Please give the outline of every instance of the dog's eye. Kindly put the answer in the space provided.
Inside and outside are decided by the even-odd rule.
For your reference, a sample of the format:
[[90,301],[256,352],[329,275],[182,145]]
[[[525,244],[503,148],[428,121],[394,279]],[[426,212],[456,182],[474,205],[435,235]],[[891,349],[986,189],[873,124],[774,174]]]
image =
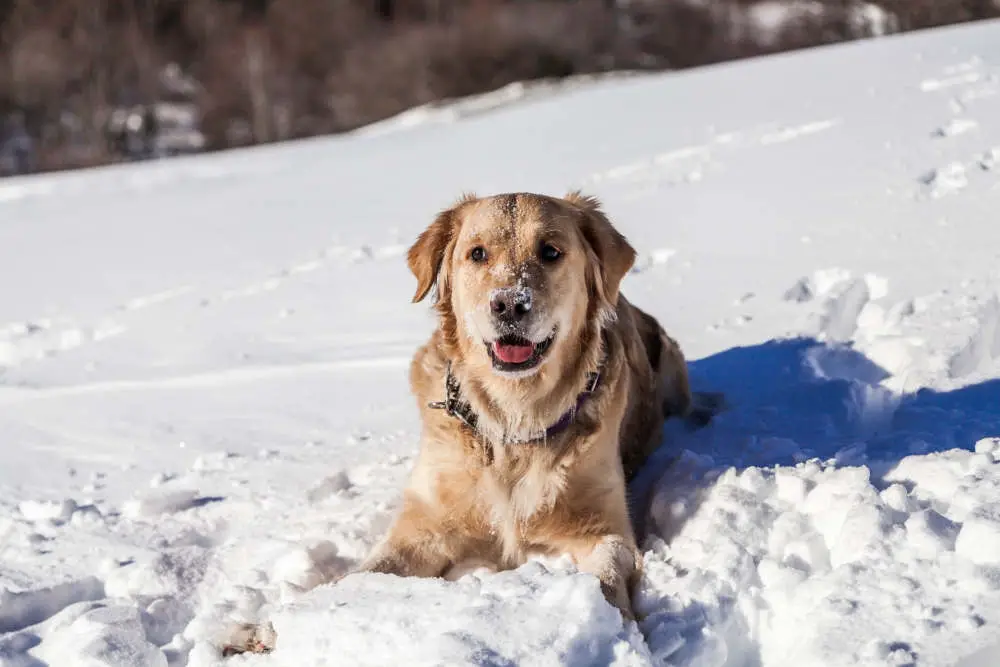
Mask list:
[[562,255],[562,251],[553,245],[548,243],[543,243],[540,249],[540,258],[546,262],[553,262],[559,259]]
[[474,262],[479,263],[486,261],[487,255],[486,250],[481,246],[476,246],[470,251],[469,255],[469,259]]

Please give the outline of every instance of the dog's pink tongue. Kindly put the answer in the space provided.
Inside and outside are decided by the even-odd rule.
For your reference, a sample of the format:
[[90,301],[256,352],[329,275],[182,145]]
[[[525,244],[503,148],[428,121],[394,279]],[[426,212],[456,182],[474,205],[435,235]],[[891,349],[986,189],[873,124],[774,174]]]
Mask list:
[[533,345],[516,345],[502,344],[498,342],[493,342],[493,348],[495,356],[503,362],[516,364],[525,362],[533,355]]

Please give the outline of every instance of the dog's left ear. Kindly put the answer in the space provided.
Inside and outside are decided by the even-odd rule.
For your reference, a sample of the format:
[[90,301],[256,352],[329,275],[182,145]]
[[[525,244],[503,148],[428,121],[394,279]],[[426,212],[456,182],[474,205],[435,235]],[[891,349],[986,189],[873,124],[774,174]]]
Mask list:
[[584,214],[581,231],[586,241],[595,254],[599,263],[599,275],[597,288],[600,296],[612,310],[617,304],[620,283],[635,262],[636,252],[624,236],[616,230],[602,210],[599,200],[595,197],[584,195],[577,190],[566,195],[565,199],[580,210]]
[[434,220],[419,236],[408,252],[407,257],[408,266],[417,279],[418,284],[411,302],[416,303],[423,300],[437,282],[444,260],[446,252],[454,236],[457,225],[457,213],[461,205],[472,199],[472,195],[465,195],[455,206],[439,213]]

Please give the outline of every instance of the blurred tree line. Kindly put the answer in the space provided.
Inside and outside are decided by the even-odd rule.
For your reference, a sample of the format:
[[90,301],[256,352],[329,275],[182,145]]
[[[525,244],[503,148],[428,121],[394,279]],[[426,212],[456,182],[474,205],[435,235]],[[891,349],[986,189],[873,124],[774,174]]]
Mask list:
[[345,131],[431,101],[488,91],[516,81],[612,71],[675,69],[872,35],[1000,16],[999,0],[719,0],[0,0],[0,175],[76,167],[269,142]]

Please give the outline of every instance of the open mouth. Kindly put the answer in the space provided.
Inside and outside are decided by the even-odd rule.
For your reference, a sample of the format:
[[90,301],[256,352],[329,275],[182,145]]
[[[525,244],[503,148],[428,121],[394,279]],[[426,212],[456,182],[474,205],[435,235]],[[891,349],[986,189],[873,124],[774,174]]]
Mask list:
[[486,344],[493,364],[494,369],[507,372],[530,370],[538,365],[549,348],[554,337],[554,333],[543,341],[536,343],[517,335],[505,335],[492,342]]

